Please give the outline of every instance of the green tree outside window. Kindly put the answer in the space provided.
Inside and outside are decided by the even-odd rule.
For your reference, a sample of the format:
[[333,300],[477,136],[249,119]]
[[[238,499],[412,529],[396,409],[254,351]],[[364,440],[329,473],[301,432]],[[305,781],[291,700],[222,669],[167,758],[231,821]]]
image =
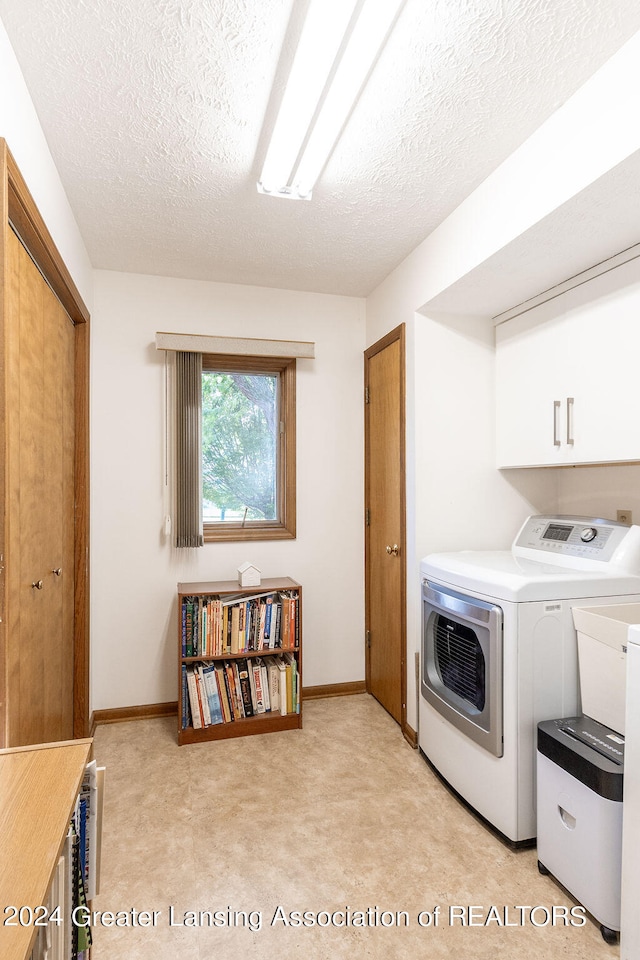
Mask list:
[[277,464],[279,419],[278,402],[278,376],[267,374],[247,374],[205,370],[202,376],[202,457],[204,513],[206,522],[249,520],[278,521]]

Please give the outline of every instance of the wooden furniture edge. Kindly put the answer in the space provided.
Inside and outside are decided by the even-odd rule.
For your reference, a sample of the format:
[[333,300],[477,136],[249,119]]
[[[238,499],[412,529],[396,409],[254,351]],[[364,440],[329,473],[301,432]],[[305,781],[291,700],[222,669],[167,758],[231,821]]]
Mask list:
[[261,714],[257,717],[243,718],[226,723],[210,725],[205,728],[189,728],[178,730],[178,742],[179,746],[191,744],[211,742],[248,736],[262,735],[298,729],[302,729],[302,713],[289,713],[284,715],[277,713],[272,714]]
[[[0,815],[3,828],[11,827],[10,836],[2,839],[7,857],[0,870],[1,897],[5,905],[10,902],[31,907],[44,903],[56,865],[62,851],[69,822],[80,789],[92,746],[90,737],[73,740],[6,748],[0,751],[3,784]],[[38,764],[37,758],[50,751],[72,757],[71,765],[63,763],[65,774],[54,787],[50,785],[47,797],[45,814],[28,831],[24,825],[34,817],[34,805],[42,800],[32,783],[34,774],[47,772],[51,779],[51,763]],[[3,939],[3,955],[9,960],[20,960],[29,956],[37,931],[36,925],[20,925],[7,932]],[[30,851],[25,851],[24,842],[27,831],[29,836]],[[16,877],[15,864],[20,861]],[[24,754],[24,760],[14,758]]]
[[178,595],[218,594],[233,595],[266,593],[280,589],[302,589],[302,585],[291,577],[283,576],[284,577],[263,578],[257,586],[243,587],[234,580],[218,581],[177,582],[177,588]]
[[38,750],[43,750],[71,746],[91,745],[93,741],[90,736],[85,738],[81,738],[63,741],[57,741],[40,744],[33,744],[4,748],[0,749],[0,756],[22,752],[32,752]]

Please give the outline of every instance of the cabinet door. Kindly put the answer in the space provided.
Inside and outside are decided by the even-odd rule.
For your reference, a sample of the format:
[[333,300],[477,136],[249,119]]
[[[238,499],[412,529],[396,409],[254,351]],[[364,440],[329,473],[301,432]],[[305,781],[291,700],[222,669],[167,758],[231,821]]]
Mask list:
[[567,366],[569,351],[569,326],[563,321],[540,323],[525,315],[502,325],[496,329],[496,446],[498,467],[561,465],[571,460],[572,448],[566,443],[567,423],[567,398],[572,396]]
[[[640,309],[640,263],[637,259],[620,266],[503,325],[496,329],[497,466],[503,467],[636,461],[640,459],[640,392],[637,388],[640,351],[638,316]],[[555,438],[553,415],[556,411]]]
[[[640,335],[638,316],[640,305],[640,283],[630,283],[621,289],[596,297],[571,318],[571,338],[574,356],[574,399],[573,422],[574,443],[572,463],[629,461],[640,459],[640,392],[637,387],[639,377]],[[614,273],[628,276],[631,268],[638,272],[635,264],[620,268]],[[597,278],[604,283],[606,278]]]

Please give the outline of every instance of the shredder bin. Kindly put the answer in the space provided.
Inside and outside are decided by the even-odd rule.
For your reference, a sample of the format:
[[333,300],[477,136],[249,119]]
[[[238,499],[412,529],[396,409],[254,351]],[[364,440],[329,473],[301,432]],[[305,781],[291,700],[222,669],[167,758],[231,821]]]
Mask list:
[[537,777],[537,837],[539,870],[543,873],[551,873],[599,922],[604,940],[615,943],[620,926],[620,910],[624,752],[624,740],[618,733],[586,716],[543,721],[538,724]]

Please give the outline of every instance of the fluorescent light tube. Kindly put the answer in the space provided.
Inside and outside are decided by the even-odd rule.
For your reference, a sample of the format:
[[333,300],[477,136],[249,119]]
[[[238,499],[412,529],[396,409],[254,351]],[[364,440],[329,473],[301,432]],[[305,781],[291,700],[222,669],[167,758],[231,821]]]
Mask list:
[[309,11],[303,28],[258,186],[260,192],[282,197],[310,199],[312,190],[376,59],[404,0],[311,0]]

